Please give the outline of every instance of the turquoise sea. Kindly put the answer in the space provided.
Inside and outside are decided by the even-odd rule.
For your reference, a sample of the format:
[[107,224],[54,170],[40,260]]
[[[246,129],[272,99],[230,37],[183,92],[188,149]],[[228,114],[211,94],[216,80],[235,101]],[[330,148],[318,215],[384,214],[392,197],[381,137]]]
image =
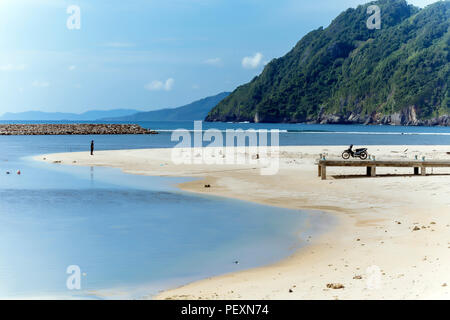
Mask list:
[[[122,298],[141,298],[197,279],[272,263],[286,257],[305,244],[308,236],[323,232],[332,226],[333,218],[322,213],[282,209],[215,197],[194,195],[178,190],[175,185],[187,178],[168,178],[127,175],[116,169],[102,168],[87,168],[45,164],[30,160],[31,156],[49,153],[87,150],[91,139],[95,139],[97,150],[173,147],[176,143],[170,140],[172,130],[182,128],[190,130],[194,129],[193,122],[147,123],[142,126],[160,131],[159,135],[141,136],[0,136],[0,298],[23,298],[46,297],[107,299]],[[280,145],[374,145],[378,144],[427,145],[439,144],[450,145],[450,128],[394,127],[376,126],[285,125],[204,123],[204,129],[215,128],[223,131],[230,128],[281,129]],[[81,290],[68,290],[66,268],[71,265],[78,265],[82,271]]]

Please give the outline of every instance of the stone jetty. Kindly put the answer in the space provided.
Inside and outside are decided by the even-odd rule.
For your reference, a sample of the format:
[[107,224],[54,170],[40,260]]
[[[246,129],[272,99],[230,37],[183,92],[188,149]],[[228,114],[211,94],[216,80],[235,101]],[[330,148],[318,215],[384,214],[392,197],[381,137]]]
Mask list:
[[143,128],[141,126],[133,124],[5,124],[0,126],[0,135],[123,135],[128,134],[132,135],[159,134],[155,131]]

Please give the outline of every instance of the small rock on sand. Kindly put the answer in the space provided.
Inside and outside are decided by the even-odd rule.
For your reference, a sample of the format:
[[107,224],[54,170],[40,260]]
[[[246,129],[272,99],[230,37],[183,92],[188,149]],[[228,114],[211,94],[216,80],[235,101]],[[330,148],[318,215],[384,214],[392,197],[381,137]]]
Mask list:
[[327,288],[336,290],[340,289],[344,289],[346,287],[342,284],[338,283],[331,283],[326,285]]

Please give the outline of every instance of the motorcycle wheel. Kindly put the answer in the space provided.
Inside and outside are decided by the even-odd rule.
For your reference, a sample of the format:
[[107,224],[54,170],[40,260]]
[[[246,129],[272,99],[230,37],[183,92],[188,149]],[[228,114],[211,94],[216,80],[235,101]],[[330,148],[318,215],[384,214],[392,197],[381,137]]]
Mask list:
[[367,152],[362,152],[364,153],[361,153],[360,158],[361,160],[365,160],[369,157],[368,156]]
[[342,153],[342,157],[344,160],[348,160],[350,157],[350,156],[349,152],[346,151]]

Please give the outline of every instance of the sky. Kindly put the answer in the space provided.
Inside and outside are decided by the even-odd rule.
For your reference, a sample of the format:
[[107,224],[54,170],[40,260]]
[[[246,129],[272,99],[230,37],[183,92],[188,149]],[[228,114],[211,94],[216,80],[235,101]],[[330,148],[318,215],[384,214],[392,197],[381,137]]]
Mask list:
[[[325,27],[340,13],[348,8],[369,2],[361,0],[130,0],[0,0],[0,113],[36,110],[51,112],[71,112],[80,113],[90,110],[102,110],[122,108],[136,109],[145,111],[178,106],[225,91],[231,91],[260,74],[266,63],[285,54],[307,33],[321,26]],[[437,0],[409,0],[412,4],[423,7]]]

